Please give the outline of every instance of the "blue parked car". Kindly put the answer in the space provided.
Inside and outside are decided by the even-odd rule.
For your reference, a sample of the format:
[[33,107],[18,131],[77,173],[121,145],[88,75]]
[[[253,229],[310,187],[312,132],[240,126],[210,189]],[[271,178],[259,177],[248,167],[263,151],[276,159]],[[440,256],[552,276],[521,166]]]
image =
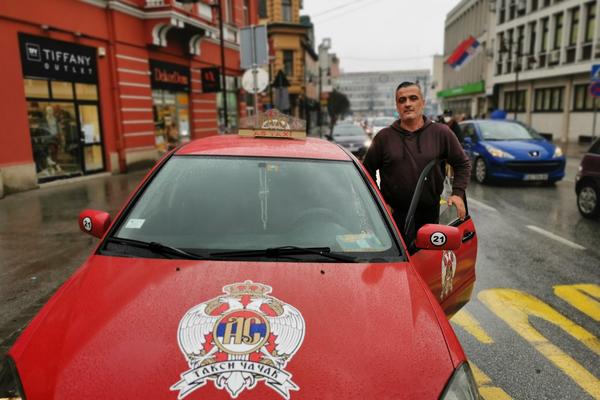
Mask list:
[[552,184],[562,179],[565,174],[565,158],[560,147],[556,146],[545,139],[533,129],[519,122],[503,120],[469,120],[460,124],[464,136],[463,147],[471,160],[474,177],[478,182],[483,183],[494,180],[540,181]]

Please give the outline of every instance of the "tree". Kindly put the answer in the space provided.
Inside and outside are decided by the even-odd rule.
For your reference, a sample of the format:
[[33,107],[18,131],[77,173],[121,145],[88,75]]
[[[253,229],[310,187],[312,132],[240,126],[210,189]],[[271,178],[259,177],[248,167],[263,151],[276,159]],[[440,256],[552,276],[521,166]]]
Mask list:
[[346,95],[334,89],[329,96],[327,108],[330,119],[330,135],[339,117],[348,112],[350,108],[350,103]]

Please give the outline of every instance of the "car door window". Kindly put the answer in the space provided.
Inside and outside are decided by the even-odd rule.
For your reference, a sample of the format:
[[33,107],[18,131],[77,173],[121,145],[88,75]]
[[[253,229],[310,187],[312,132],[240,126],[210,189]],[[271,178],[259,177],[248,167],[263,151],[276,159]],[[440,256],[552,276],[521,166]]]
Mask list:
[[439,223],[445,225],[454,225],[459,223],[457,209],[453,206],[449,207],[447,203],[447,199],[452,193],[452,187],[454,176],[453,170],[450,165],[446,165],[445,170],[444,188],[442,193],[440,197],[440,206]]
[[461,126],[465,138],[469,137],[472,141],[476,141],[476,137],[474,125],[470,123],[466,123],[462,125]]

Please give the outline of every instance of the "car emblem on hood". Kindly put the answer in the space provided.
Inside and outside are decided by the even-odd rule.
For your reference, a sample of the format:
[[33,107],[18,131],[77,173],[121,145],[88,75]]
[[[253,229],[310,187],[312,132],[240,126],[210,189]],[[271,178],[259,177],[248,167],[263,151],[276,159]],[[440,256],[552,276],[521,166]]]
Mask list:
[[539,157],[540,153],[539,151],[529,151],[529,155],[532,157]]
[[223,288],[224,295],[215,298],[195,306],[187,311],[180,322],[178,332],[179,346],[189,365],[190,369],[181,374],[181,380],[169,388],[179,392],[178,399],[181,399],[212,380],[217,388],[227,390],[232,398],[236,398],[244,389],[253,389],[258,381],[262,381],[286,399],[290,399],[290,390],[299,390],[298,386],[290,379],[292,375],[283,370],[302,344],[305,333],[305,325],[303,317],[296,308],[268,295],[273,290],[270,286],[250,281],[228,285]]

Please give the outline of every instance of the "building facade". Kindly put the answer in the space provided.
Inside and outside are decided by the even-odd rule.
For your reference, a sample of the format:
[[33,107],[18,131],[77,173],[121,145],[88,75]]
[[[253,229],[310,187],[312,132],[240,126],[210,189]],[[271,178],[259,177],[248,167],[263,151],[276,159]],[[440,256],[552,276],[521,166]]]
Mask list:
[[446,62],[443,65],[443,82],[437,92],[437,97],[441,99],[442,107],[451,110],[456,114],[462,113],[468,116],[483,116],[491,106],[488,102],[488,95],[492,94],[493,88],[490,81],[491,73],[490,63],[493,50],[493,41],[494,15],[489,0],[463,0],[447,14],[445,22],[444,45],[444,57],[446,61],[457,49],[466,40],[472,37],[480,44],[477,52],[471,56],[467,63],[459,68],[454,68]]
[[[218,87],[221,59],[217,9],[205,1],[187,5],[173,0],[55,0],[50,2],[25,0],[0,2],[0,49],[4,58],[0,83],[4,94],[1,98],[0,118],[7,127],[0,135],[0,181],[5,193],[30,189],[46,181],[103,172],[122,172],[139,164],[149,164],[179,143],[218,133],[219,125],[224,125],[224,100]],[[227,110],[229,126],[236,126],[238,117],[244,115],[246,108],[237,85],[241,74],[239,56],[238,27],[259,22],[255,0],[228,0],[222,2],[224,23],[225,79],[227,86]]]
[[589,92],[592,65],[600,61],[600,1],[578,0],[561,1],[555,0],[499,0],[494,3],[496,40],[493,61],[493,82],[497,87],[498,105],[509,113],[509,115],[531,125],[540,132],[552,135],[553,139],[565,142],[574,142],[587,139],[593,134],[593,120],[594,100]]
[[[305,52],[309,38],[310,25],[302,23],[300,19],[301,0],[259,0],[259,7],[260,22],[266,24],[272,60],[269,67],[272,86],[270,96],[274,105],[282,111],[298,117],[303,116],[303,100],[305,96]],[[281,87],[284,81],[285,88]]]
[[396,112],[395,95],[395,89],[401,82],[405,81],[418,82],[423,90],[424,97],[428,99],[431,82],[430,71],[426,69],[421,70],[392,71],[374,72],[362,72],[342,73],[337,80],[337,86],[340,92],[344,93],[349,99],[351,106],[351,111],[355,117],[364,118],[376,116],[394,116]]

